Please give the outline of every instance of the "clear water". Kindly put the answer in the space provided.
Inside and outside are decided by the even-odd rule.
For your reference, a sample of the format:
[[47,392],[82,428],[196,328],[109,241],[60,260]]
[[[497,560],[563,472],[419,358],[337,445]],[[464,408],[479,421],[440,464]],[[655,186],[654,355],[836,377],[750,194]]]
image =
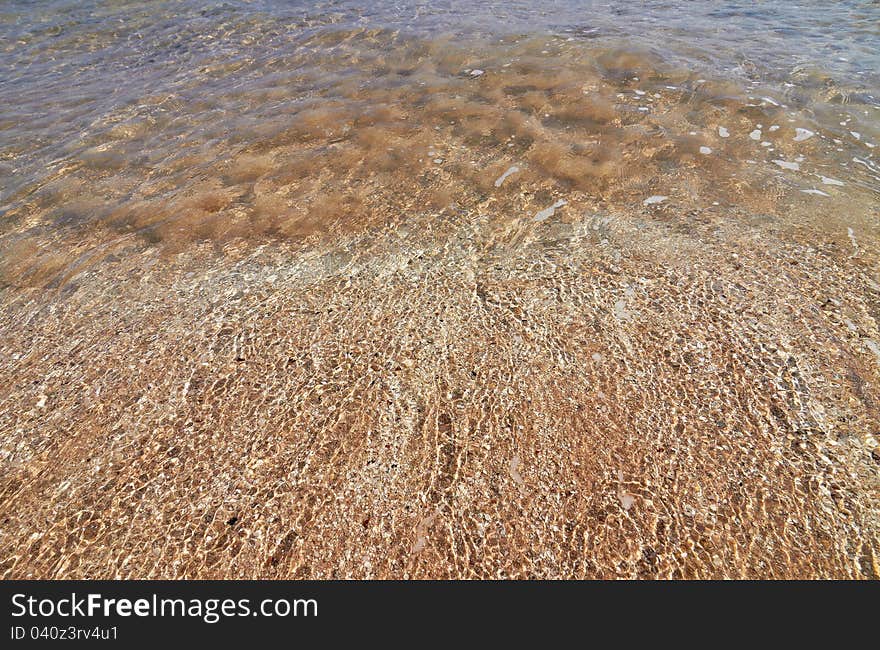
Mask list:
[[0,578],[630,577],[873,578],[880,576],[880,159],[880,5],[876,2],[528,2],[0,1],[0,512]]
[[[251,136],[246,129],[280,114],[295,114],[307,97],[338,97],[341,84],[380,85],[389,72],[376,57],[400,55],[397,66],[455,53],[476,53],[491,60],[503,39],[551,39],[555,50],[582,60],[604,50],[624,50],[691,73],[691,78],[722,79],[826,121],[828,132],[851,142],[853,130],[876,145],[880,89],[880,9],[875,2],[625,2],[393,2],[97,2],[57,1],[47,2],[4,1],[0,11],[0,214],[17,215],[24,201],[105,145],[120,176],[135,167],[142,174],[160,173],[182,149],[199,150],[226,138],[229,151]],[[560,69],[552,57],[544,62],[547,72]],[[843,129],[838,118],[843,110],[851,119]],[[861,153],[873,160],[876,152],[862,147]],[[826,115],[828,105],[842,110]]]

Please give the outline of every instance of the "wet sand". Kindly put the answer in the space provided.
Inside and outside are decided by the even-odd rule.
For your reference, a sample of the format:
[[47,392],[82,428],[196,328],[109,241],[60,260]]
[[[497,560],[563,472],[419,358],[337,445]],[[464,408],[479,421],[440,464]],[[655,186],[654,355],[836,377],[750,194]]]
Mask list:
[[[274,75],[240,93],[234,85],[197,105],[173,96],[145,97],[134,113],[112,116],[62,164],[14,190],[0,240],[0,514],[0,577],[23,578],[875,578],[880,577],[880,391],[877,122],[865,107],[825,96],[826,86],[790,92],[714,78],[642,52],[600,48],[566,37],[518,37],[480,48],[410,38],[389,53],[384,31],[335,31],[298,53],[320,81]],[[238,111],[234,129],[219,115]]]

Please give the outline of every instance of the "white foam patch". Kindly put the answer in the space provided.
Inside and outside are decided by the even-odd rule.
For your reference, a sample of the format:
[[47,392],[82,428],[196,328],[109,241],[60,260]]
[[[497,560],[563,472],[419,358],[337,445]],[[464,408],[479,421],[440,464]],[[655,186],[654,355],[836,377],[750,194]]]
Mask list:
[[709,147],[705,146],[701,146],[699,150],[701,154],[706,155],[708,155],[712,153],[712,149]]
[[668,198],[668,196],[662,195],[653,195],[643,200],[643,205],[647,206],[649,205],[662,203],[664,201]]
[[749,135],[750,138],[755,141],[759,141],[762,136],[762,132],[758,129],[754,129]]
[[828,177],[820,176],[822,183],[826,185],[842,186],[845,184],[838,180]]
[[718,128],[718,132],[720,137],[725,138],[729,137],[730,134],[728,129],[723,126],[719,126]]
[[815,133],[807,129],[801,128],[796,128],[796,134],[793,141],[799,142],[807,140],[815,135]]
[[820,190],[816,189],[805,189],[800,191],[803,193],[821,196],[825,197],[829,197],[830,195]]

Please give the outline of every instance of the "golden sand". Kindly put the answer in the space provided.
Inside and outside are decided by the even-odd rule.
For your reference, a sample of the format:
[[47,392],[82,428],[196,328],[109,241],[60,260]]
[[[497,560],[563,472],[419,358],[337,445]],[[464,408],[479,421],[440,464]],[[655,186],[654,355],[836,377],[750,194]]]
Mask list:
[[[417,40],[388,54],[381,32],[335,33],[309,64],[322,81],[272,72],[262,86],[185,106],[171,97],[144,97],[147,115],[121,115],[75,157],[20,194],[0,240],[0,577],[15,578],[880,578],[880,359],[877,173],[863,146],[877,135],[864,123],[857,142],[838,118],[848,107],[820,94],[783,97],[671,68],[644,54],[525,39],[474,51]],[[189,142],[191,125],[230,105],[241,117]],[[137,152],[166,147],[143,175]],[[338,72],[355,61],[364,74],[353,79]]]

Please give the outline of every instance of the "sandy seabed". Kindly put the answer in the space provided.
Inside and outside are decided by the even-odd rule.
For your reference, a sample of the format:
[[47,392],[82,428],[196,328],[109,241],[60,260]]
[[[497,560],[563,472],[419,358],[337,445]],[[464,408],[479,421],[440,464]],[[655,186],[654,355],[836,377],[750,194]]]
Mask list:
[[[405,82],[364,89],[340,82],[333,100],[318,97],[271,121],[258,115],[229,152],[185,151],[139,186],[126,154],[146,138],[142,126],[114,127],[41,191],[22,196],[3,241],[0,325],[0,577],[25,578],[877,578],[880,574],[878,510],[880,339],[876,194],[849,171],[818,163],[832,137],[775,104],[629,54],[556,51],[555,75],[540,73],[543,42],[480,57],[432,52],[373,63]],[[260,105],[279,99],[260,90],[252,101]]]

